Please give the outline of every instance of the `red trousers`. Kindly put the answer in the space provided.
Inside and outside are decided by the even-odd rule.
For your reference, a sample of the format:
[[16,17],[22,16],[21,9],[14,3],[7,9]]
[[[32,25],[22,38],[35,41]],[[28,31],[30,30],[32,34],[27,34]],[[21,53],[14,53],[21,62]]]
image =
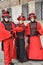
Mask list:
[[5,65],[10,65],[8,64],[12,61],[13,55],[13,39],[11,38],[4,41],[4,57]]

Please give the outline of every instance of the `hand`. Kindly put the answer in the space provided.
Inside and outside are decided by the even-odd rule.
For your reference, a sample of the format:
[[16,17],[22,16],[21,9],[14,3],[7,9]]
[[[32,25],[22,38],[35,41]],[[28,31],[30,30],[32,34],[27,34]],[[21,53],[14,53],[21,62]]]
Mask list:
[[15,34],[12,30],[11,33],[12,34],[14,35]]
[[30,35],[27,35],[27,42],[29,45],[30,41]]
[[12,34],[11,38],[15,38],[15,34],[12,30],[11,33]]
[[40,34],[39,31],[36,31],[35,33],[36,35]]

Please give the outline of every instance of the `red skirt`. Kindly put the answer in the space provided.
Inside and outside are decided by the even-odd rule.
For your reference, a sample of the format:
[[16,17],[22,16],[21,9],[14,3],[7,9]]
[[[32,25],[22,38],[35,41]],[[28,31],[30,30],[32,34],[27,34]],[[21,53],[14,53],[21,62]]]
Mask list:
[[41,44],[40,37],[38,36],[31,36],[30,39],[30,44],[28,46],[27,51],[28,59],[37,60],[43,60],[43,52]]

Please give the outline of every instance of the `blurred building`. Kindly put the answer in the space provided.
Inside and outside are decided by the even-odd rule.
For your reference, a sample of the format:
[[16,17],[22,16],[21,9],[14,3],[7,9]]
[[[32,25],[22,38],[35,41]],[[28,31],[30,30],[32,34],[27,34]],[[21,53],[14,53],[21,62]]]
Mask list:
[[37,16],[37,20],[41,22],[43,25],[43,0],[0,0],[0,19],[1,21],[2,10],[6,8],[6,10],[7,8],[12,16],[12,20],[16,23],[18,22],[17,19],[18,15],[19,16],[22,12],[23,14],[27,19],[28,14],[32,12],[34,12]]

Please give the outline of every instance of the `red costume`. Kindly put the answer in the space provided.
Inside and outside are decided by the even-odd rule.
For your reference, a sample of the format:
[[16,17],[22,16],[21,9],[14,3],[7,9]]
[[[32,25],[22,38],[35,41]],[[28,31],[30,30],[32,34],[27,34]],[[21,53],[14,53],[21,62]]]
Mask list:
[[[15,37],[15,33],[16,33],[14,29],[15,29],[15,26],[13,22],[8,22],[10,21],[6,22],[5,21],[4,19],[1,23],[0,21],[0,41],[3,41],[4,53],[4,57],[5,65],[9,65],[12,61],[13,55],[14,50],[13,52],[13,41]],[[8,18],[10,18],[11,17],[7,11],[4,11],[2,16],[3,18],[3,19],[7,17]],[[16,56],[16,55],[15,54],[15,56]]]
[[[25,39],[24,41],[25,37],[24,39],[25,33],[25,26],[23,22],[24,21],[27,19],[23,16],[19,16],[17,19],[19,22],[19,23],[16,28],[17,39],[16,40],[17,52],[17,57],[20,62],[24,62],[27,61],[27,57],[25,47]],[[21,19],[22,21],[22,23],[20,23]]]
[[[42,48],[41,44],[40,35],[42,35],[43,33],[42,32],[42,28],[39,22],[38,22],[34,20],[34,22],[29,22],[31,23],[27,24],[26,29],[27,36],[31,37],[30,38],[30,44],[29,42],[27,50],[28,58],[28,59],[37,60],[43,60]],[[33,18],[36,19],[36,17],[34,13],[31,13],[28,18],[28,20],[32,21],[31,20],[31,17],[35,17]]]

